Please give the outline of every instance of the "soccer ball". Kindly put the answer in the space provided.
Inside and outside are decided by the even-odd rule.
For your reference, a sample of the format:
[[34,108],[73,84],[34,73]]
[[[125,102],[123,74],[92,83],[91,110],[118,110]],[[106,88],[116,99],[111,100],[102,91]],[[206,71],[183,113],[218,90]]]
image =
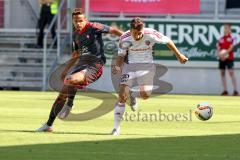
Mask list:
[[219,51],[218,54],[220,60],[226,60],[229,56],[229,54],[228,54],[226,49],[223,49]]
[[198,104],[196,109],[195,112],[196,117],[201,120],[204,121],[208,120],[212,117],[213,113],[213,108],[206,102]]

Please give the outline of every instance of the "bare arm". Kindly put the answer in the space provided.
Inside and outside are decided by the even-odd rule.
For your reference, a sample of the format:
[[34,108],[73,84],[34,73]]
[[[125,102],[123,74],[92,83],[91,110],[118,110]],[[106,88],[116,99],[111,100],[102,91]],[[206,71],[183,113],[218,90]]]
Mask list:
[[122,67],[124,62],[124,57],[120,56],[117,56],[116,61],[116,66]]
[[123,65],[124,61],[124,57],[120,56],[117,56],[117,57],[115,61],[115,65],[112,66],[112,74],[116,74],[122,71],[121,70],[121,69]]
[[155,43],[163,44],[167,44],[168,48],[173,51],[175,55],[180,62],[180,63],[184,63],[189,60],[188,59],[188,58],[182,54],[180,52],[175,45],[173,41],[166,36],[165,36],[161,33],[156,31],[156,30],[151,31],[155,33],[151,35],[152,40],[156,42]]
[[114,27],[110,27],[109,29],[109,33],[112,34],[116,35],[117,36],[121,36],[123,33],[124,32]]
[[170,40],[167,44],[168,48],[172,50],[177,58],[180,62],[180,63],[184,63],[189,60],[188,59],[188,58],[182,54],[180,52],[177,48],[172,40]]
[[[117,56],[116,60],[115,61],[115,65],[112,66],[112,74],[118,74],[116,73],[121,72],[121,69],[124,62],[124,56]],[[110,27],[109,32],[109,33],[119,36],[121,36],[123,33],[124,32],[114,27]]]

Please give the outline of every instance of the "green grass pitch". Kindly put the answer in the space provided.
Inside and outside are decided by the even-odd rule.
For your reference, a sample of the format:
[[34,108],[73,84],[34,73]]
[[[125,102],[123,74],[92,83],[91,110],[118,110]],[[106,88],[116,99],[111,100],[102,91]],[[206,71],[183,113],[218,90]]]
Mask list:
[[[121,128],[121,135],[116,137],[109,135],[113,126],[113,113],[112,111],[98,118],[87,121],[63,121],[58,119],[55,121],[53,133],[36,133],[33,131],[46,121],[52,104],[57,94],[56,92],[18,92],[0,91],[0,160],[41,160],[45,159],[54,160],[96,160],[145,160],[147,159],[154,160],[240,160],[239,144],[240,140],[240,97],[232,97],[185,95],[168,95],[156,96],[144,101],[140,100],[139,102],[141,113],[148,114],[157,113],[160,109],[163,113],[170,114],[182,114],[186,113],[190,114],[188,110],[193,110],[199,102],[209,102],[214,109],[213,117],[208,121],[201,121],[197,119],[193,113],[187,121],[127,121],[123,121]],[[83,93],[76,97],[75,106],[73,110],[74,113],[86,112],[92,109],[103,100],[93,98],[96,94],[98,97],[101,93]],[[104,101],[115,101],[110,97],[104,96]],[[127,113],[132,114],[129,107],[127,107]],[[93,97],[87,97],[88,94]]]

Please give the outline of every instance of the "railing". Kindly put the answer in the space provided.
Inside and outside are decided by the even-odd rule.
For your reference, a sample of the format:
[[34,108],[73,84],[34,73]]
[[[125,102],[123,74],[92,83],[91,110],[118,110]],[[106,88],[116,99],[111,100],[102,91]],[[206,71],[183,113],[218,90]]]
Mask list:
[[[42,89],[44,92],[47,88],[47,80],[48,76],[47,67],[47,57],[52,50],[53,50],[54,44],[56,41],[57,39],[57,53],[55,63],[54,61],[53,65],[56,65],[59,60],[61,49],[61,25],[61,12],[63,8],[64,4],[68,3],[67,2],[67,0],[62,0],[58,8],[58,12],[54,17],[46,32],[44,36],[44,41],[43,58],[43,76],[42,83],[43,81]],[[48,49],[47,42],[48,38],[47,38],[49,34],[53,26],[54,28],[54,22],[55,24],[57,20],[57,34],[53,41],[52,42],[49,48]],[[66,16],[65,16],[62,24],[66,21]],[[50,68],[54,68],[53,66]]]
[[38,21],[39,17],[38,13],[37,13],[29,1],[30,0],[20,0],[21,3],[24,4],[31,14],[30,14],[32,17],[32,19],[36,25],[38,25]]

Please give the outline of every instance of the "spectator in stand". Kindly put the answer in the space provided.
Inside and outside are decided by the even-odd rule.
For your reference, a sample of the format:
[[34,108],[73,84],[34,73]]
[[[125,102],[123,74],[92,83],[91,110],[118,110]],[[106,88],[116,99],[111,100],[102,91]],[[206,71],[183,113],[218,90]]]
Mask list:
[[[43,47],[44,29],[46,25],[50,25],[55,15],[58,11],[58,0],[39,0],[39,3],[41,7],[40,14],[40,18],[38,23],[39,27],[39,32],[37,42],[37,48],[43,48]],[[51,30],[52,38],[54,39],[56,35],[55,29],[56,27],[54,22],[53,28],[52,26]],[[55,40],[54,46],[56,46],[56,42]]]

